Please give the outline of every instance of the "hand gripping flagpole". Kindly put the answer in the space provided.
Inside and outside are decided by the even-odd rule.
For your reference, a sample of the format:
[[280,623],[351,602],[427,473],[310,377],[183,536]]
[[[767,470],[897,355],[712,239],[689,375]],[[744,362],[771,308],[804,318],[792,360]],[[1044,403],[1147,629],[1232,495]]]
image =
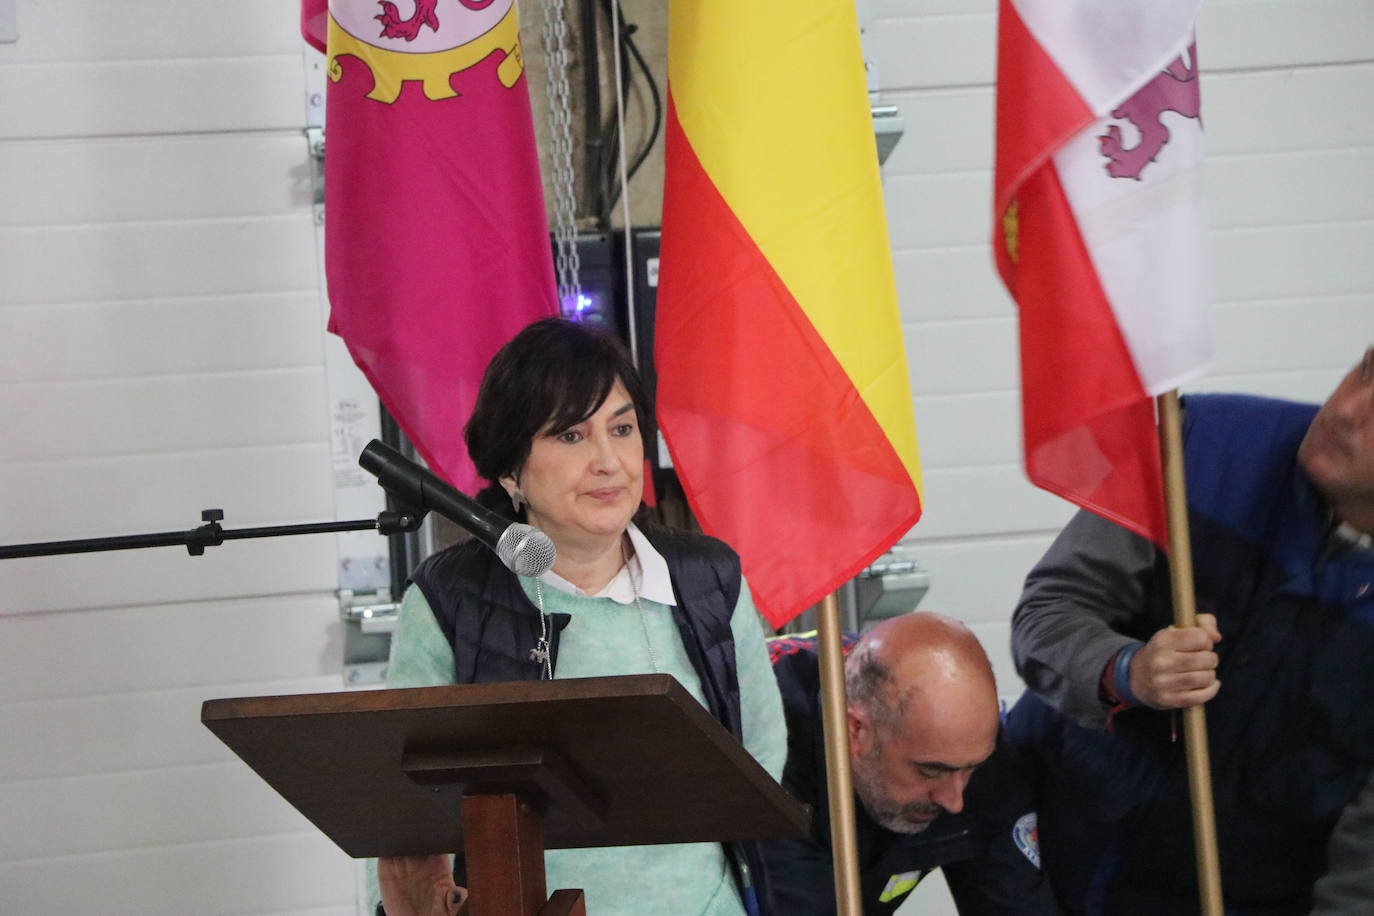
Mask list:
[[848,738],[847,710],[839,618],[839,604],[836,594],[832,593],[821,599],[818,610],[818,636],[823,724],[837,916],[862,916],[857,856],[857,843]]
[[[1181,628],[1196,627],[1196,610],[1183,464],[1179,399],[1177,389],[1158,396],[1159,426],[1163,464],[1170,567],[1175,626]],[[1222,916],[1223,909],[1205,713],[1204,705],[1182,709],[1195,850],[1202,916]]]

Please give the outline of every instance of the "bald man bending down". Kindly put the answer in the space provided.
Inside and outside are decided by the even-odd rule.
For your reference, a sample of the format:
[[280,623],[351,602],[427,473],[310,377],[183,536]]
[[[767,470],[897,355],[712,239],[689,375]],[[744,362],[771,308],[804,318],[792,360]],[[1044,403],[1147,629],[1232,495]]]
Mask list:
[[[1013,753],[1000,737],[998,697],[991,667],[979,641],[960,622],[932,613],[912,613],[885,621],[855,641],[845,639],[848,738],[854,786],[861,893],[865,915],[894,913],[905,897],[930,870],[941,866],[961,915],[1060,913],[1040,872],[1032,791]],[[770,651],[783,700],[790,742],[783,786],[814,809],[810,837],[762,844],[779,912],[794,916],[827,916],[835,913],[829,814],[820,707],[819,665],[813,638],[783,637],[770,641]]]

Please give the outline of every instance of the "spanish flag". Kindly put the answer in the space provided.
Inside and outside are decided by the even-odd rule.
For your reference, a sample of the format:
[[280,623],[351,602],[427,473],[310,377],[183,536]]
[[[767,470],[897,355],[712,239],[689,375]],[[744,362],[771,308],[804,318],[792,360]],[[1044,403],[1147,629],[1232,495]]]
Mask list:
[[909,531],[921,514],[916,436],[857,22],[852,0],[817,0],[802,5],[771,0],[672,0],[669,9],[669,107],[664,208],[655,351],[659,421],[690,504],[704,530],[730,543],[739,552],[758,605],[776,627],[849,579]]

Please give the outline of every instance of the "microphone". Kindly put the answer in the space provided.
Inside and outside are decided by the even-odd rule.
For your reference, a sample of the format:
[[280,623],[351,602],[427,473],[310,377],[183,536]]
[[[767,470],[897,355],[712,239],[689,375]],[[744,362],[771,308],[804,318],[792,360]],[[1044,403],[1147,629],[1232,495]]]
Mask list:
[[378,479],[380,485],[405,505],[434,511],[462,527],[495,552],[503,564],[519,575],[537,577],[550,569],[556,557],[555,546],[547,534],[531,526],[511,521],[482,506],[429,471],[375,438],[364,449],[359,458],[359,465]]

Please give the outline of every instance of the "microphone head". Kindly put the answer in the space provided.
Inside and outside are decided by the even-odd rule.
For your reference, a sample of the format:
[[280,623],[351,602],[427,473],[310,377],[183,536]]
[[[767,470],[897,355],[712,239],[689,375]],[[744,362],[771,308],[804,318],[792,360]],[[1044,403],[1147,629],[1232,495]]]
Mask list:
[[548,571],[556,559],[555,545],[546,533],[529,525],[514,522],[503,532],[495,548],[495,552],[502,563],[518,575],[537,577]]

